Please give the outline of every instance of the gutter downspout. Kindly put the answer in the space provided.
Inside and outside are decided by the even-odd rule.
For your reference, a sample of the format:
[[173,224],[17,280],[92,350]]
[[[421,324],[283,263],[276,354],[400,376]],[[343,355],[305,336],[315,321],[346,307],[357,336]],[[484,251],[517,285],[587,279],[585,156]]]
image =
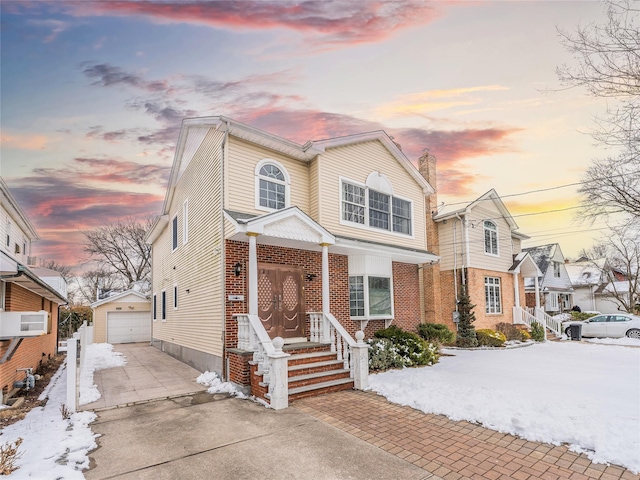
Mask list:
[[461,269],[462,273],[461,277],[462,279],[462,285],[466,286],[465,271],[466,267],[468,267],[469,257],[470,259],[469,244],[469,237],[468,226],[466,220],[466,215],[464,222],[458,213],[456,217],[462,222],[464,230],[465,238],[465,254],[463,254],[463,260]]
[[459,311],[458,304],[458,297],[457,274],[457,234],[456,236],[457,229],[457,225],[460,221],[459,219],[454,221],[453,226],[453,232],[454,266],[454,286],[455,308],[456,313]]
[[225,119],[225,133],[221,147],[221,177],[220,181],[221,191],[221,200],[220,211],[221,217],[220,221],[221,235],[221,266],[222,288],[221,316],[222,320],[221,324],[222,330],[221,334],[222,346],[222,360],[223,380],[229,381],[229,375],[230,367],[228,359],[226,357],[226,266],[226,243],[224,226],[225,222],[223,211],[225,203],[225,169],[226,151],[229,133],[229,121]]

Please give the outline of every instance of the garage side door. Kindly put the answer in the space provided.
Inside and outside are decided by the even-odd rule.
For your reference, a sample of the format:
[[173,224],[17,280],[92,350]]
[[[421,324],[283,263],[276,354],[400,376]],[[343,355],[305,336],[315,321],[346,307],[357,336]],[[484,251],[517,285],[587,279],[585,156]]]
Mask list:
[[107,312],[107,342],[113,344],[123,343],[146,342],[151,341],[151,314],[149,311],[129,312],[116,312]]

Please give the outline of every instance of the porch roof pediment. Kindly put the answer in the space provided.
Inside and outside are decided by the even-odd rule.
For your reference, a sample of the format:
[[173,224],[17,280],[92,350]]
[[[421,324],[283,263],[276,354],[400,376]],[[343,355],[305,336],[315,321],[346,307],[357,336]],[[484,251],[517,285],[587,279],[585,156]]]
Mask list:
[[509,270],[512,272],[519,273],[525,278],[532,277],[539,277],[543,275],[539,268],[537,264],[532,257],[528,252],[522,252],[516,256],[514,260],[514,264],[512,266]]
[[[298,207],[293,206],[288,208],[256,217],[248,218],[237,218],[233,219],[238,233],[264,235],[264,236],[297,242],[309,243],[317,245],[322,244],[326,244],[331,245],[335,244],[335,237],[320,225],[299,209]],[[228,218],[233,218],[228,213],[227,211]]]

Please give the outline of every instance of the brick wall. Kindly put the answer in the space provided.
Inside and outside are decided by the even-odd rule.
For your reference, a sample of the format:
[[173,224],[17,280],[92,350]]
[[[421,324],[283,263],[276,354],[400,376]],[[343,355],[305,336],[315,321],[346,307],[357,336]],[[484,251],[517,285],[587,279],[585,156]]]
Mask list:
[[442,314],[440,318],[436,323],[441,323],[447,325],[450,330],[456,331],[456,325],[453,319],[453,313],[455,310],[456,304],[456,300],[454,280],[454,274],[453,270],[440,271],[440,293],[442,305]]
[[[24,374],[15,370],[19,368],[32,368],[36,369],[41,362],[46,360],[55,354],[57,346],[57,331],[58,305],[32,292],[12,283],[6,283],[5,311],[37,311],[44,310],[49,312],[49,333],[38,337],[24,339],[11,359],[5,363],[0,365],[0,387],[5,394],[12,389],[13,382],[24,378]],[[10,341],[0,341],[0,358],[4,355],[8,349]]]
[[[226,245],[226,295],[244,295],[244,301],[226,301],[225,312],[225,350],[230,363],[230,376],[232,380],[244,385],[248,384],[248,376],[247,365],[233,352],[228,351],[237,347],[237,321],[233,318],[234,314],[246,313],[248,309],[247,269],[248,263],[248,243],[227,240]],[[296,265],[303,268],[305,278],[304,282],[305,308],[307,312],[322,312],[322,253],[275,246],[257,245],[258,262],[285,265]],[[417,265],[393,262],[393,275],[395,315],[394,323],[408,330],[415,330],[420,321],[419,271]],[[360,321],[351,321],[349,307],[348,256],[329,253],[330,298],[330,311],[353,337],[360,328]],[[384,320],[375,320],[369,322],[365,330],[365,338],[371,338],[374,332],[384,327]],[[242,265],[240,276],[235,277],[234,268],[238,262]],[[312,280],[305,279],[308,274],[316,275]],[[309,331],[308,318],[305,332]]]
[[[515,305],[515,296],[513,278],[513,273],[499,272],[479,269],[469,268],[467,284],[472,303],[476,305],[474,310],[476,319],[474,325],[476,329],[485,328],[495,328],[495,325],[500,322],[513,323],[512,305]],[[499,277],[501,286],[501,297],[502,313],[498,314],[487,314],[485,311],[485,276]]]

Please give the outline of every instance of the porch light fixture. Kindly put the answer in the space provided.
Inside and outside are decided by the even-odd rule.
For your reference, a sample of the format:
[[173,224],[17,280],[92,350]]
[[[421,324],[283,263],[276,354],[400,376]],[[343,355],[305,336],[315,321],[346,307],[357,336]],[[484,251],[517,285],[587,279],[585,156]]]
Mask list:
[[315,274],[308,274],[307,273],[306,278],[308,281],[312,281],[313,279],[317,277],[317,275]]
[[234,273],[236,277],[240,276],[242,269],[242,264],[239,262],[235,264],[234,269]]

